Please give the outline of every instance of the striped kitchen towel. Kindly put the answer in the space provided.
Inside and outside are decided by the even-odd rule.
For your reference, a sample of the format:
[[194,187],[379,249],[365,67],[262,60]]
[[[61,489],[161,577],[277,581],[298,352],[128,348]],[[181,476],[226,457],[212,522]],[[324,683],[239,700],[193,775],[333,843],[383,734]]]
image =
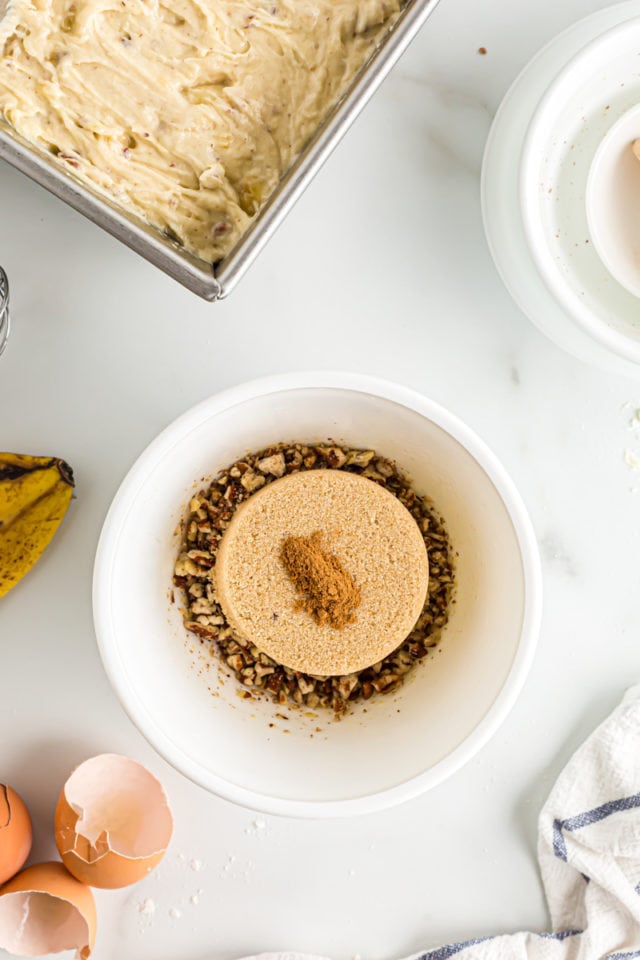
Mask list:
[[[614,713],[598,728],[572,758],[558,780],[540,816],[538,854],[553,932],[543,933],[528,932],[475,939],[417,953],[410,960],[598,960],[640,960],[640,685],[630,690]],[[319,960],[298,954],[262,954],[259,960]]]

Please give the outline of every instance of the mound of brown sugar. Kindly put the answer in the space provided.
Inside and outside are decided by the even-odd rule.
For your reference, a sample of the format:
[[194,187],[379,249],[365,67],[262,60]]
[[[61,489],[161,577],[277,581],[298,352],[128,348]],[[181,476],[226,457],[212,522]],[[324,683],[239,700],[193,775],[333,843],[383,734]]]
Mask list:
[[[215,579],[217,598],[234,633],[280,664],[313,676],[340,676],[356,672],[381,660],[402,643],[413,628],[423,608],[428,588],[428,560],[423,537],[413,517],[394,495],[371,480],[351,473],[322,469],[291,474],[264,487],[238,508],[225,532],[216,558]],[[333,576],[340,568],[360,596],[356,617],[352,594],[336,620],[342,625],[337,628],[319,613],[321,607],[309,580],[327,575],[327,556],[338,562],[328,579],[338,588]],[[313,564],[298,563],[298,571],[304,570],[303,582],[290,576],[282,559],[283,544],[293,541],[300,561],[301,540],[306,540],[307,561],[309,545],[324,552],[322,570]]]

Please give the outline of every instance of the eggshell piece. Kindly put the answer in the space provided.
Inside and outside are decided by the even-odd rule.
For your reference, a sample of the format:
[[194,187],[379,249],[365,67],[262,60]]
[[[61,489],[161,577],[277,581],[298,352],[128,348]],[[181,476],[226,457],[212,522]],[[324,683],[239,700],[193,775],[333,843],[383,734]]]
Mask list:
[[88,960],[94,945],[97,924],[95,903],[91,890],[71,876],[62,864],[48,861],[25,869],[0,889],[0,947],[20,957],[33,957],[75,949],[77,958]]
[[6,882],[22,868],[30,852],[32,843],[32,828],[31,819],[26,806],[18,794],[8,786],[0,784],[0,885]]
[[129,758],[115,754],[103,754],[85,761],[72,774],[62,790],[57,804],[54,823],[56,843],[63,862],[71,874],[82,882],[101,888],[119,888],[135,883],[151,872],[163,857],[173,832],[173,821],[166,793],[158,780],[144,766]]

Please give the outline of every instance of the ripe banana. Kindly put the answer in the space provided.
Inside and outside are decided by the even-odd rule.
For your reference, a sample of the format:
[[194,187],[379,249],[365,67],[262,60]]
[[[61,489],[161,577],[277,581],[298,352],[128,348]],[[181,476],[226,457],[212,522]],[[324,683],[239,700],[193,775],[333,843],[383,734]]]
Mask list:
[[71,468],[62,459],[47,457],[36,457],[18,454],[0,453],[0,597],[7,593],[29,570],[36,562],[51,540],[67,510],[73,494],[74,481]]

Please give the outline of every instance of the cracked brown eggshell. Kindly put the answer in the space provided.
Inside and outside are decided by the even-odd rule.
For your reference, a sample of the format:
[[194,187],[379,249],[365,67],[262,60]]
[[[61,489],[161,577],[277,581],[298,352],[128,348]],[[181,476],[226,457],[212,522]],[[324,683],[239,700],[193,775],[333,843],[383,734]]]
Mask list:
[[63,862],[71,874],[79,880],[94,887],[117,888],[133,884],[150,873],[163,857],[173,833],[173,821],[167,797],[162,785],[144,766],[129,758],[115,754],[103,754],[85,761],[71,774],[59,796],[54,821],[56,843]]
[[32,841],[32,828],[31,819],[27,808],[20,796],[10,787],[0,783],[0,885],[6,882],[20,870],[26,861],[31,849]]
[[46,862],[26,868],[0,889],[0,948],[20,957],[33,957],[75,949],[79,960],[88,960],[94,945],[97,923],[95,902],[91,890],[71,876],[62,864],[55,862]]

